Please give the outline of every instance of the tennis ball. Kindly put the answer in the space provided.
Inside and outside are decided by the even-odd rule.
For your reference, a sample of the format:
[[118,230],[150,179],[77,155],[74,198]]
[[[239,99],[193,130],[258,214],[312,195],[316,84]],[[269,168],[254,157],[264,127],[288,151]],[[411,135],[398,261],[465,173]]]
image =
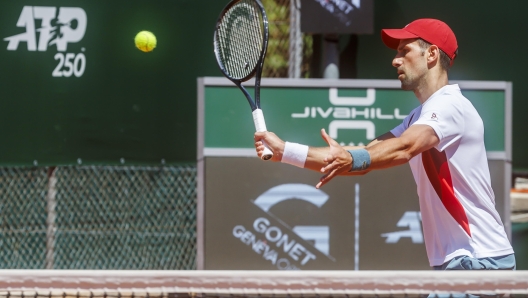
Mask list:
[[154,34],[148,31],[140,31],[135,37],[135,44],[138,49],[144,52],[149,52],[153,50],[156,46],[157,44],[157,40]]

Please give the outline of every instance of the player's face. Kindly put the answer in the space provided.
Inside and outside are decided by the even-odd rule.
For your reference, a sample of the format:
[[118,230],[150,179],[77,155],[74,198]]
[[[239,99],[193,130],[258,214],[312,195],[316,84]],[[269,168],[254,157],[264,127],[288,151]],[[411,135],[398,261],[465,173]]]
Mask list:
[[391,64],[396,68],[397,68],[398,78],[401,82],[403,90],[414,90],[418,88],[424,80],[428,70],[426,58],[417,40],[418,39],[407,39],[403,40],[400,40],[396,55]]

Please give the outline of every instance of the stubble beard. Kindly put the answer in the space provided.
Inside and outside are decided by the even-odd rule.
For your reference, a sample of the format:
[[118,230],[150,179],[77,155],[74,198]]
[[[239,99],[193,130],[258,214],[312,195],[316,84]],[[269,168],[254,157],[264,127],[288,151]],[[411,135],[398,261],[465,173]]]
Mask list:
[[406,75],[405,75],[403,79],[399,80],[401,81],[401,88],[402,90],[411,91],[417,88],[419,80],[415,78],[410,77]]
[[425,80],[427,75],[427,68],[424,64],[420,67],[415,67],[415,69],[408,69],[408,72],[405,72],[403,68],[400,70],[404,71],[404,74],[401,80],[401,89],[403,90],[412,91],[416,90],[423,84],[425,84]]

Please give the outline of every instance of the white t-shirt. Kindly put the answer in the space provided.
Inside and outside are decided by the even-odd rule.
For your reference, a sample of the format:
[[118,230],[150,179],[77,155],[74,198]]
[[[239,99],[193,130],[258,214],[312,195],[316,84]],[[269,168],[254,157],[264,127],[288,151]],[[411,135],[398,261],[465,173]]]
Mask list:
[[499,215],[496,210],[484,143],[484,129],[483,122],[473,105],[461,93],[458,85],[447,85],[438,90],[425,102],[410,113],[401,124],[390,132],[398,138],[411,125],[427,125],[433,128],[440,141],[437,146],[414,157],[409,162],[416,182],[420,205],[426,248],[429,260],[431,266],[437,266],[457,256],[466,255],[476,258],[491,257],[512,254],[513,250],[506,234]]

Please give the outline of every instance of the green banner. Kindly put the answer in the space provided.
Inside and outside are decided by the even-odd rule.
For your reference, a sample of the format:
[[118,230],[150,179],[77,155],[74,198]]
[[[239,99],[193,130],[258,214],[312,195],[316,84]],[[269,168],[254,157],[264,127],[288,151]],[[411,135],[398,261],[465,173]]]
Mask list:
[[[261,104],[268,130],[277,133],[280,137],[289,141],[307,144],[314,146],[325,146],[324,142],[320,137],[320,129],[324,129],[342,145],[357,145],[366,144],[376,137],[390,130],[401,123],[403,118],[419,105],[413,93],[396,89],[375,88],[331,88],[305,87],[310,85],[308,80],[304,87],[262,87],[261,92]],[[240,90],[234,86],[205,86],[205,129],[204,134],[205,148],[252,148],[253,142],[254,127],[250,108]],[[487,151],[505,151],[505,90],[462,90],[463,94],[471,101],[480,114],[485,124],[485,142]],[[250,93],[254,91],[249,87]]]
[[[212,42],[215,22],[226,1],[210,0],[199,1],[131,0],[104,1],[100,0],[23,0],[19,1],[0,1],[0,55],[2,94],[0,102],[0,166],[121,164],[130,165],[154,165],[196,162],[196,78],[205,75],[220,75],[214,56]],[[143,29],[153,32],[157,38],[157,46],[152,52],[144,53],[137,49],[134,43],[134,36]]]

